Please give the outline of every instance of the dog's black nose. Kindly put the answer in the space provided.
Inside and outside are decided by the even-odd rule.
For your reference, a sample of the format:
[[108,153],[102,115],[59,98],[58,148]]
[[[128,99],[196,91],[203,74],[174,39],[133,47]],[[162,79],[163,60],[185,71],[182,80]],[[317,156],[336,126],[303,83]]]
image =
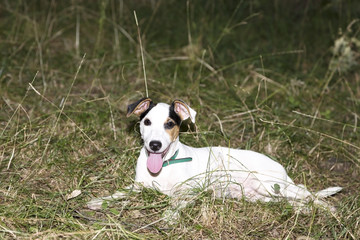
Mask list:
[[151,150],[155,151],[155,152],[159,150],[162,146],[162,143],[159,141],[151,141],[149,144]]

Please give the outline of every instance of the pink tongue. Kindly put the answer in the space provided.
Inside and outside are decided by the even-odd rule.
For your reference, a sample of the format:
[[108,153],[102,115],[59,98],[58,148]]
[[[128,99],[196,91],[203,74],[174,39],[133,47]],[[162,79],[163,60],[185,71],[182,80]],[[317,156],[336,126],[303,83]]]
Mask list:
[[161,170],[163,162],[162,158],[161,153],[157,154],[153,153],[149,153],[148,159],[147,160],[147,164],[148,170],[152,173],[156,174],[157,173]]

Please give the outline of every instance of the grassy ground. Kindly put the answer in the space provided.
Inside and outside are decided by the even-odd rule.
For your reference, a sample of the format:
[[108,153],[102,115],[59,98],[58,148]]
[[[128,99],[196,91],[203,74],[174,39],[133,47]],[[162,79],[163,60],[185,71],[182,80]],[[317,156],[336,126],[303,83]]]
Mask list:
[[[356,20],[360,12],[360,4],[356,1],[202,1],[119,1],[113,0],[91,1],[18,1],[0,2],[1,65],[0,70],[0,239],[56,239],[60,238],[99,239],[133,238],[137,239],[170,238],[200,239],[360,239],[360,126],[360,77],[358,72],[359,24]],[[310,214],[298,214],[286,203],[252,203],[231,199],[215,200],[210,192],[201,192],[193,204],[182,210],[180,221],[172,227],[161,221],[163,212],[170,207],[170,198],[152,190],[135,193],[98,213],[85,208],[86,202],[95,197],[109,195],[133,182],[135,164],[141,145],[136,119],[125,119],[126,105],[145,95],[145,89],[140,48],[134,16],[135,9],[139,21],[150,97],[157,101],[169,102],[175,98],[182,98],[198,111],[197,126],[183,125],[182,141],[193,146],[221,145],[256,150],[269,155],[283,164],[295,182],[305,184],[313,191],[332,186],[342,186],[345,190],[328,200],[339,209],[333,214],[314,207]]]

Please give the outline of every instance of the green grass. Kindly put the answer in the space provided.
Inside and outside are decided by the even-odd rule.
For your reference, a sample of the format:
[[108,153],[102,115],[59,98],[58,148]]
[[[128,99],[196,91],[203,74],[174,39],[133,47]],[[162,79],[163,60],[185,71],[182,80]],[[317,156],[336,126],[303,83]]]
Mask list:
[[[88,3],[76,1],[19,1],[5,1],[0,6],[0,46],[1,52],[0,75],[0,239],[121,239],[125,238],[144,239],[162,238],[211,239],[359,239],[360,200],[359,196],[360,180],[360,82],[358,62],[359,22],[353,22],[350,32],[347,28],[360,14],[360,4],[356,1],[224,1],[125,1],[105,0]],[[186,100],[198,113],[196,127],[186,122],[182,127],[181,141],[196,147],[218,145],[255,150],[271,156],[283,165],[295,182],[307,185],[310,190],[315,191],[331,186],[342,186],[345,190],[328,200],[339,209],[334,215],[314,207],[310,214],[298,214],[286,202],[274,203],[251,203],[241,200],[214,198],[211,193],[200,191],[193,204],[182,210],[179,222],[171,227],[161,220],[163,211],[171,208],[170,198],[151,189],[138,193],[134,193],[99,212],[86,210],[86,202],[95,197],[106,196],[133,183],[136,160],[142,145],[136,118],[126,119],[126,105],[146,95],[140,48],[133,10],[137,13],[146,65],[146,73],[150,97],[156,101],[170,102],[177,97]],[[351,55],[331,54],[336,41],[342,36],[351,48]],[[78,197],[68,197],[75,190],[82,190]]]

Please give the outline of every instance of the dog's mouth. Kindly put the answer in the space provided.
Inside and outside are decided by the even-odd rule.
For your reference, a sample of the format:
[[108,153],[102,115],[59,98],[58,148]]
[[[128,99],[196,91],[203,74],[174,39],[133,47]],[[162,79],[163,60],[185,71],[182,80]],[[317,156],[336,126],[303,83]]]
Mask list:
[[159,153],[149,152],[151,151],[147,150],[148,155],[147,162],[147,167],[149,171],[153,174],[156,174],[160,172],[162,168],[163,164],[163,159],[166,155],[170,147],[170,145],[162,152],[157,152]]

